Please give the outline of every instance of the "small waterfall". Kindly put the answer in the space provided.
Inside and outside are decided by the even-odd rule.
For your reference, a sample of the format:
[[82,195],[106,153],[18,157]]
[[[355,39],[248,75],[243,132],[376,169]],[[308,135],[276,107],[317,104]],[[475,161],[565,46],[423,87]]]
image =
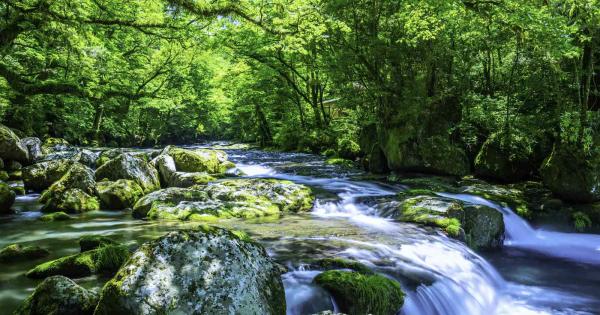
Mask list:
[[600,264],[600,235],[577,233],[565,233],[532,228],[527,222],[516,214],[508,207],[504,207],[483,198],[467,194],[461,194],[439,193],[440,196],[455,199],[474,204],[482,205],[494,208],[503,214],[506,233],[505,246],[519,248],[532,251],[554,257],[580,262],[592,264]]

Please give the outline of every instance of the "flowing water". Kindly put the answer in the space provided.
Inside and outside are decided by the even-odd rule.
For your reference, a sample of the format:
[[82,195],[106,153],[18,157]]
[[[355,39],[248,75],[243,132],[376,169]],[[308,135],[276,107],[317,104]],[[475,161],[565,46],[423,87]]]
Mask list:
[[[433,229],[379,217],[376,205],[387,201],[397,192],[406,188],[373,181],[358,180],[363,174],[328,165],[318,156],[294,153],[273,153],[255,150],[226,150],[230,157],[247,176],[285,179],[311,186],[318,196],[313,211],[307,214],[249,220],[227,220],[218,223],[222,226],[244,230],[264,245],[270,255],[289,268],[289,272],[283,275],[288,314],[310,314],[324,310],[338,310],[337,305],[325,291],[313,285],[312,281],[319,272],[308,268],[306,263],[312,259],[324,257],[345,257],[360,261],[378,272],[400,281],[408,295],[400,314],[600,314],[600,239],[598,235],[572,234],[533,229],[509,209],[475,196],[442,194],[446,197],[492,206],[503,213],[506,227],[506,247],[502,250],[479,255],[461,243]],[[130,213],[103,211],[84,214],[72,221],[46,223],[35,220],[39,215],[38,194],[19,197],[15,207],[21,211],[16,215],[0,218],[0,247],[15,242],[39,245],[50,249],[52,259],[78,251],[77,238],[87,234],[104,234],[135,247],[170,230],[194,227],[191,223],[169,222],[151,222],[132,219]],[[24,277],[23,273],[41,261],[4,265],[0,271],[0,304],[9,314],[33,289],[38,282]],[[89,277],[76,281],[89,288],[99,288],[108,279]]]

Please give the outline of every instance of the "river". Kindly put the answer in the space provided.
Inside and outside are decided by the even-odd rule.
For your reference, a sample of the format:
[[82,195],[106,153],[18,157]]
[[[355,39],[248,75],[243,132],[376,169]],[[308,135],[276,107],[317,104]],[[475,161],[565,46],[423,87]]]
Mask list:
[[[363,172],[327,165],[322,157],[308,154],[267,152],[256,150],[226,150],[230,158],[247,176],[286,179],[312,187],[318,197],[313,210],[307,214],[249,220],[225,220],[218,222],[221,226],[243,230],[264,245],[268,253],[291,270],[283,275],[288,314],[308,314],[337,307],[327,293],[312,284],[312,279],[319,273],[305,266],[310,259],[335,256],[358,260],[380,273],[400,281],[408,297],[399,314],[600,314],[600,235],[565,233],[533,228],[509,209],[476,196],[439,193],[445,197],[492,206],[503,214],[506,227],[505,247],[500,251],[476,253],[463,244],[434,229],[390,220],[379,215],[377,205],[407,187],[363,179]],[[15,204],[19,214],[0,218],[0,248],[12,243],[22,243],[39,245],[51,250],[51,259],[78,252],[77,238],[87,234],[100,234],[110,236],[135,248],[143,242],[175,229],[192,228],[196,224],[176,222],[153,222],[133,219],[128,212],[100,211],[79,215],[76,220],[59,222],[39,222],[38,194],[20,196]],[[10,313],[35,287],[38,282],[22,276],[26,271],[41,261],[2,265],[0,272],[0,304],[3,312]],[[94,276],[76,281],[87,288],[99,288],[107,279]]]

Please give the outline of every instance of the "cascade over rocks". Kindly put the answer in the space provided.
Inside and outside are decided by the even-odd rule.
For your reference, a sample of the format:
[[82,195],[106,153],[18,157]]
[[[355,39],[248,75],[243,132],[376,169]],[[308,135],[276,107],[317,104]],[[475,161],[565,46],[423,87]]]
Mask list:
[[158,313],[181,314],[285,314],[286,309],[284,289],[280,276],[280,269],[267,254],[263,247],[249,239],[245,234],[214,227],[202,226],[197,230],[172,232],[141,246],[118,272],[115,277],[104,286],[95,314],[100,315],[125,314],[154,314]]
[[80,286],[70,279],[63,276],[54,276],[46,279],[36,287],[35,291],[29,296],[15,312],[14,315],[45,315],[49,314],[72,315],[92,315],[98,299],[98,295]]
[[149,193],[160,188],[160,183],[158,173],[155,168],[150,165],[144,160],[142,158],[133,156],[128,154],[120,154],[119,156],[105,163],[96,170],[95,176],[96,180],[100,181],[105,179],[113,181],[121,179],[127,179],[135,181],[142,188],[145,193]]
[[226,218],[235,217],[250,218],[278,214],[284,212],[298,212],[310,210],[314,199],[310,188],[289,181],[269,179],[232,179],[213,183],[206,186],[196,186],[189,188],[170,188],[155,192],[140,199],[134,207],[134,216],[140,218],[161,219],[196,220],[204,221],[219,218]]

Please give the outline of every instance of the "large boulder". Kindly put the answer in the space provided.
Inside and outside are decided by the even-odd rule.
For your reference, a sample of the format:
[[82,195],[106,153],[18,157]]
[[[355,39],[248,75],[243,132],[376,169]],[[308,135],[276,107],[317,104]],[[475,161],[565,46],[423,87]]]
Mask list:
[[40,202],[45,204],[41,211],[48,212],[53,212],[62,211],[72,213],[80,213],[99,209],[99,204],[96,198],[94,197],[97,193],[95,180],[93,171],[88,167],[78,163],[74,163],[66,174],[59,180],[50,186],[40,197]]
[[155,168],[151,166],[143,159],[127,154],[122,154],[117,157],[105,163],[96,170],[95,176],[98,181],[105,179],[113,181],[121,179],[128,179],[136,181],[144,191],[146,194],[160,188],[160,183],[158,173]]
[[42,152],[45,154],[49,154],[53,152],[62,151],[69,151],[73,149],[73,148],[67,140],[60,138],[59,138],[50,137],[45,139],[42,145]]
[[14,313],[14,315],[45,315],[50,314],[59,315],[92,315],[94,311],[98,298],[96,294],[80,286],[70,279],[63,276],[54,276],[46,279],[36,287],[35,291],[30,295]]
[[161,154],[155,158],[151,161],[151,165],[155,167],[159,174],[161,183],[165,186],[170,186],[171,179],[177,171],[176,167],[175,162],[172,157],[166,154]]
[[143,189],[133,180],[120,179],[116,181],[103,181],[96,184],[99,198],[103,209],[116,210],[120,210],[133,207],[136,202],[144,195]]
[[102,151],[99,155],[96,164],[97,162],[97,167],[99,167],[103,165],[107,162],[119,156],[120,155],[125,153],[125,150],[121,148],[112,148],[114,149],[110,149]]
[[41,191],[49,187],[67,173],[73,164],[72,160],[64,159],[55,160],[40,162],[23,168],[22,175],[25,186],[27,190]]
[[414,193],[410,191],[399,193],[400,202],[384,208],[383,215],[405,222],[411,222],[424,225],[437,227],[443,229],[448,235],[462,240],[475,249],[492,249],[501,247],[504,239],[504,224],[502,214],[495,209],[485,206],[465,204],[463,202],[446,198],[421,190],[414,190]]
[[122,245],[108,245],[76,254],[60,258],[38,265],[26,273],[26,277],[37,279],[46,278],[51,276],[60,275],[72,278],[76,278],[85,277],[94,274],[112,275],[129,259],[130,253],[127,247]]
[[1,181],[0,182],[0,214],[5,214],[12,213],[11,207],[15,201],[16,195],[15,193],[8,184]]
[[380,275],[374,274],[366,274],[355,271],[329,270],[320,274],[313,280],[316,284],[322,287],[332,295],[340,309],[343,313],[352,314],[395,314],[399,312],[404,302],[404,294],[399,283],[396,281]]
[[461,176],[468,174],[470,170],[470,164],[465,152],[458,146],[452,143],[444,136],[434,136],[427,138],[416,140],[407,139],[398,133],[402,131],[393,129],[386,136],[381,147],[387,160],[388,168],[392,170],[403,171],[414,171],[438,174]]
[[576,146],[562,145],[555,145],[555,146],[550,156],[544,161],[540,170],[544,184],[554,193],[564,199],[575,202],[588,203],[600,200],[600,151],[599,146],[592,147],[591,152],[586,154]]
[[139,218],[160,219],[168,219],[190,221],[204,221],[230,217],[251,218],[279,214],[285,212],[298,212],[310,210],[314,199],[310,188],[288,181],[268,179],[233,179],[224,181],[212,183],[206,186],[196,186],[186,189],[171,188],[153,193],[140,199],[134,208],[134,216]]
[[[69,189],[73,189],[77,188],[90,195],[96,195],[96,184],[93,170],[86,166],[79,163],[74,163],[69,169],[67,173],[49,187],[47,191],[45,191],[43,195],[50,193],[54,194],[63,192]],[[40,198],[44,199],[44,195]]]
[[172,232],[156,240],[142,245],[119,271],[116,276],[104,286],[95,314],[100,315],[127,314],[285,314],[286,309],[284,289],[280,276],[280,269],[267,254],[263,247],[249,239],[245,234],[239,232],[235,233],[220,228],[201,226],[199,230]]
[[22,146],[26,148],[28,152],[29,156],[30,161],[35,161],[42,157],[43,154],[42,149],[42,144],[40,139],[36,137],[29,137],[21,139],[21,142]]
[[211,174],[217,174],[224,173],[229,168],[234,166],[231,162],[227,161],[227,156],[225,152],[216,150],[206,149],[189,150],[170,146],[164,149],[162,154],[166,154],[172,157],[175,163],[177,171],[184,172],[205,172]]
[[536,168],[530,164],[532,159],[533,152],[531,147],[527,141],[524,140],[528,137],[518,137],[512,134],[510,136],[501,131],[491,135],[484,143],[475,159],[475,173],[479,176],[504,182],[513,182],[522,180],[532,175],[532,171]]
[[0,124],[0,156],[5,162],[8,161],[15,160],[13,161],[27,162],[29,161],[29,157],[27,148],[22,145],[20,140],[18,136],[9,128],[5,126]]

